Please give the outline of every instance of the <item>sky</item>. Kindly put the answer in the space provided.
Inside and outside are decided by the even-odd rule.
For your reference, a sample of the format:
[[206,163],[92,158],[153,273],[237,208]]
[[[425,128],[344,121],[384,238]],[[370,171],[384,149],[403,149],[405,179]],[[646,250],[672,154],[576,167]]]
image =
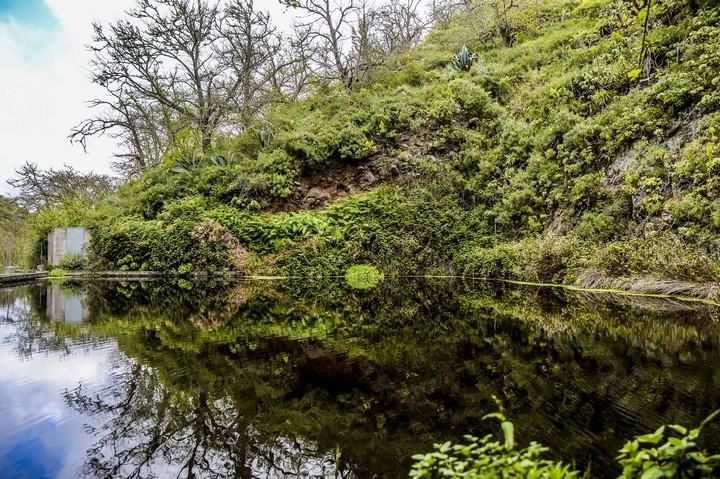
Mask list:
[[[135,0],[0,0],[0,194],[9,194],[13,191],[6,181],[13,176],[15,170],[26,161],[37,163],[43,168],[60,167],[66,164],[82,171],[111,173],[110,165],[116,146],[113,140],[105,136],[89,141],[87,154],[80,145],[69,144],[68,135],[72,127],[91,115],[85,102],[102,94],[89,80],[88,63],[91,55],[85,49],[91,38],[91,25],[93,21],[107,23],[121,17],[123,12],[134,5]],[[256,8],[271,12],[273,22],[282,27],[291,24],[291,17],[276,0],[255,0]]]

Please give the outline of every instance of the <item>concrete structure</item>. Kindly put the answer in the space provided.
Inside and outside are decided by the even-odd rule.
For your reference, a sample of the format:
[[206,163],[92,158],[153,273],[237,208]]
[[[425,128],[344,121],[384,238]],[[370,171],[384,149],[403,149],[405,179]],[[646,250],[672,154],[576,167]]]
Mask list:
[[0,285],[7,284],[11,284],[27,282],[31,282],[35,280],[40,279],[47,277],[47,272],[32,272],[28,273],[22,272],[24,273],[16,273],[7,275],[5,274],[0,274]]
[[66,255],[74,254],[79,255],[84,258],[86,246],[89,242],[90,238],[90,234],[85,228],[79,227],[70,227],[66,228],[57,228],[48,235],[48,264],[55,266],[60,265]]

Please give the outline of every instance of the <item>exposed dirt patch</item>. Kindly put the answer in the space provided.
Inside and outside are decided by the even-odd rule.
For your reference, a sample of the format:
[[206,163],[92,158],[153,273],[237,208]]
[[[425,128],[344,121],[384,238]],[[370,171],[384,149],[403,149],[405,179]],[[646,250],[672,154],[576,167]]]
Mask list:
[[294,183],[294,191],[290,198],[282,200],[277,200],[271,204],[270,210],[274,212],[293,211],[301,209],[312,209],[321,207],[327,203],[357,192],[366,191],[385,179],[381,174],[378,167],[372,160],[358,164],[351,164],[337,163],[329,166],[321,172],[315,172],[303,175],[297,178]]
[[365,161],[350,163],[336,162],[319,171],[306,172],[298,177],[294,183],[295,190],[289,199],[275,201],[269,209],[274,212],[293,211],[301,209],[313,209],[321,207],[328,203],[355,193],[367,191],[381,183],[393,179],[399,179],[413,172],[412,160],[431,154],[429,147],[433,133],[429,130],[422,130],[409,135],[403,136],[397,139],[395,144],[380,151]]

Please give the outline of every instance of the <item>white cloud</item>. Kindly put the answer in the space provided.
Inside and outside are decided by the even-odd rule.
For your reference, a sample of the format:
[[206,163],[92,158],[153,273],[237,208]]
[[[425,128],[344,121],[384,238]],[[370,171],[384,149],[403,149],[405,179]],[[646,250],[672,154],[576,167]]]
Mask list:
[[131,0],[45,0],[58,22],[56,30],[48,31],[14,21],[0,23],[0,192],[11,191],[6,181],[24,161],[33,161],[45,168],[69,164],[84,171],[110,172],[109,165],[115,143],[109,138],[96,139],[89,144],[87,155],[79,145],[71,145],[67,138],[71,128],[89,114],[85,102],[98,93],[90,82],[87,67],[89,55],[85,47],[91,37],[91,24],[93,20],[108,21],[116,17],[131,4]]

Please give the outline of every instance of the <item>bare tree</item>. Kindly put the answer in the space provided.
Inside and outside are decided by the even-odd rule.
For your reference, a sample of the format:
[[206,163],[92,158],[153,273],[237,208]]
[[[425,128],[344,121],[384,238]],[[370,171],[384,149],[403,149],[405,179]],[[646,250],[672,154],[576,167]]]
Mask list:
[[41,170],[36,164],[27,162],[16,171],[16,177],[8,180],[8,184],[17,189],[17,193],[14,198],[19,205],[31,211],[36,211],[40,208],[78,199],[95,202],[108,195],[115,187],[115,180],[110,177],[93,173],[81,173],[67,165],[62,169]]
[[[253,10],[253,0],[236,0],[227,7],[224,27],[220,28],[227,41],[226,49],[222,51],[222,63],[229,65],[236,80],[229,90],[228,101],[233,101],[235,106],[227,106],[226,114],[238,112],[241,126],[247,125],[268,103],[267,88],[272,82],[276,69],[282,66],[273,63],[272,59],[280,52],[282,39],[276,34],[275,29],[271,24],[269,14]],[[221,110],[222,104],[215,107]]]
[[386,53],[382,48],[382,42],[378,39],[377,30],[375,26],[378,22],[379,12],[366,0],[361,0],[361,2],[355,10],[355,18],[351,30],[351,40],[352,48],[349,56],[350,68],[352,72],[353,82],[358,83],[363,83],[366,75],[373,67],[381,63],[386,57]]
[[459,10],[469,10],[474,0],[431,0],[429,3],[429,17],[433,26],[440,27],[444,27],[448,25],[455,13]]
[[422,14],[421,9],[424,0],[394,0],[380,7],[376,16],[376,27],[383,51],[387,54],[391,54],[399,52],[417,44],[432,22],[432,18]]
[[356,0],[279,0],[282,5],[302,11],[303,15],[296,25],[296,29],[304,32],[307,36],[309,44],[315,48],[318,73],[327,79],[340,81],[348,90],[352,87],[355,76],[354,64],[352,56],[352,30],[353,14],[357,11],[358,7]]
[[107,97],[91,101],[90,105],[101,112],[96,117],[86,120],[73,129],[70,139],[84,144],[89,136],[108,133],[120,139],[125,151],[119,155],[120,163],[130,165],[130,170],[142,170],[157,162],[180,130],[191,128],[199,131],[203,152],[211,149],[214,136],[222,129],[240,129],[262,108],[266,100],[264,93],[273,76],[270,59],[279,49],[279,41],[268,15],[255,10],[252,0],[234,0],[224,4],[202,0],[138,0],[138,5],[127,13],[128,18],[106,26],[95,24],[92,50],[95,55],[91,63],[92,81],[107,90]]
[[284,39],[283,46],[277,54],[269,58],[270,66],[273,72],[271,80],[272,89],[276,96],[290,100],[296,100],[300,98],[313,78],[314,72],[312,66],[313,60],[316,56],[316,48],[310,41],[310,36],[307,29],[295,29],[293,36]]
[[121,85],[106,85],[106,98],[90,100],[89,105],[98,111],[98,116],[85,121],[73,129],[71,138],[81,143],[85,149],[88,137],[106,134],[117,140],[121,149],[113,163],[113,168],[126,177],[131,177],[155,165],[159,162],[173,138],[172,113],[164,106],[152,103]]

